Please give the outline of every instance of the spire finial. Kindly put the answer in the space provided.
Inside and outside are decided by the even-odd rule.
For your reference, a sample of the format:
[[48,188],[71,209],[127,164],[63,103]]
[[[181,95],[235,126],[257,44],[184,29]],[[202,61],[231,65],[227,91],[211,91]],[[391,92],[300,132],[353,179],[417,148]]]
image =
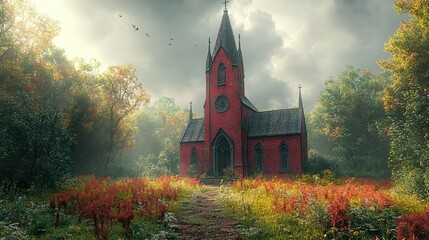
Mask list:
[[193,119],[192,105],[192,100],[190,103],[190,107],[189,118],[190,120]]
[[239,50],[241,47],[241,35],[239,33],[238,37],[239,41]]
[[227,3],[230,1],[225,0],[223,4],[225,5],[225,9],[224,9],[226,12],[227,8]]
[[211,41],[209,36],[208,42],[209,44],[209,49],[210,47]]
[[301,92],[302,87],[300,83],[298,87],[299,91],[299,106],[301,109],[303,105],[302,101]]

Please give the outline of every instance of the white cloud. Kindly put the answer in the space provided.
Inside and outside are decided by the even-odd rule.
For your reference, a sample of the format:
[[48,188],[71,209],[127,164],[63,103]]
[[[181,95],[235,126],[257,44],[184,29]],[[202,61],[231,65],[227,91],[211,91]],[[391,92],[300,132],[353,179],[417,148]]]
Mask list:
[[[284,0],[241,0],[229,2],[228,9],[235,36],[241,35],[245,69],[247,94],[254,104],[264,108],[277,107],[291,107],[297,100],[297,87],[299,83],[303,85],[303,99],[305,107],[312,108],[327,77],[338,75],[347,65],[379,71],[376,61],[388,57],[383,50],[384,43],[397,28],[402,17],[395,15],[391,0],[332,0],[322,1],[304,0],[300,1]],[[41,10],[60,22],[62,31],[55,43],[64,48],[70,57],[96,58],[106,65],[131,63],[137,68],[139,77],[147,91],[154,97],[166,95],[174,97],[181,106],[187,108],[191,99],[194,103],[194,110],[201,113],[205,92],[205,75],[204,71],[208,36],[214,42],[222,16],[222,1],[162,0],[130,1],[102,0],[79,0],[67,1],[45,0],[33,0]],[[132,23],[139,27],[139,31],[134,31]],[[260,82],[265,82],[262,88]]]

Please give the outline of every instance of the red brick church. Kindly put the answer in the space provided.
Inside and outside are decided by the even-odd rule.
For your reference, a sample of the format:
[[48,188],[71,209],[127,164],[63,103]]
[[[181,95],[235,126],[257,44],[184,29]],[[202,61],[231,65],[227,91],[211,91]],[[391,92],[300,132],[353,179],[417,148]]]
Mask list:
[[204,107],[204,118],[193,119],[191,107],[189,120],[180,143],[180,175],[186,175],[190,168],[197,169],[198,174],[206,173],[218,176],[223,175],[226,168],[233,168],[235,172],[241,176],[251,176],[255,174],[263,174],[267,176],[279,176],[290,173],[294,174],[303,172],[303,166],[307,161],[307,136],[305,120],[300,88],[299,92],[299,103],[297,108],[293,108],[269,111],[259,111],[245,95],[244,68],[240,40],[237,48],[227,10],[225,8],[213,52],[210,51],[210,41],[206,63],[206,97]]

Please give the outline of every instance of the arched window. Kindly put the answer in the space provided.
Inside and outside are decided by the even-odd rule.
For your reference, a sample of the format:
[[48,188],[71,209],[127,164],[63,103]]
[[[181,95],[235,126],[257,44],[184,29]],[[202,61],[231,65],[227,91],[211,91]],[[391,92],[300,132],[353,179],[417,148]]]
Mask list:
[[280,170],[281,172],[285,172],[289,171],[289,153],[288,146],[283,142],[280,146],[280,152],[279,150],[280,156]]
[[255,161],[256,173],[262,173],[264,172],[263,163],[263,159],[264,155],[262,146],[258,143],[255,147]]
[[190,163],[192,165],[197,165],[198,161],[198,156],[196,148],[194,147],[191,152],[191,156]]
[[224,64],[222,63],[220,63],[218,69],[218,86],[223,85],[227,84],[226,83],[226,69]]

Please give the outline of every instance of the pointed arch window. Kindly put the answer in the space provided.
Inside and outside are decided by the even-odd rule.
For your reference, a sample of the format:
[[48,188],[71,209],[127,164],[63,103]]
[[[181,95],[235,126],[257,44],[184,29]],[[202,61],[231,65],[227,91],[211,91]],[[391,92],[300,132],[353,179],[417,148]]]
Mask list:
[[226,85],[226,68],[224,64],[224,63],[221,62],[219,65],[218,70],[218,86],[225,85]]
[[264,154],[262,146],[258,143],[255,147],[255,167],[256,173],[262,173],[264,172],[263,161]]
[[198,161],[198,156],[197,151],[195,147],[193,147],[191,152],[191,156],[190,163],[192,165],[196,165]]
[[289,171],[290,166],[289,159],[289,150],[287,145],[283,142],[280,146],[279,152],[280,154],[280,170],[281,172],[285,172]]

